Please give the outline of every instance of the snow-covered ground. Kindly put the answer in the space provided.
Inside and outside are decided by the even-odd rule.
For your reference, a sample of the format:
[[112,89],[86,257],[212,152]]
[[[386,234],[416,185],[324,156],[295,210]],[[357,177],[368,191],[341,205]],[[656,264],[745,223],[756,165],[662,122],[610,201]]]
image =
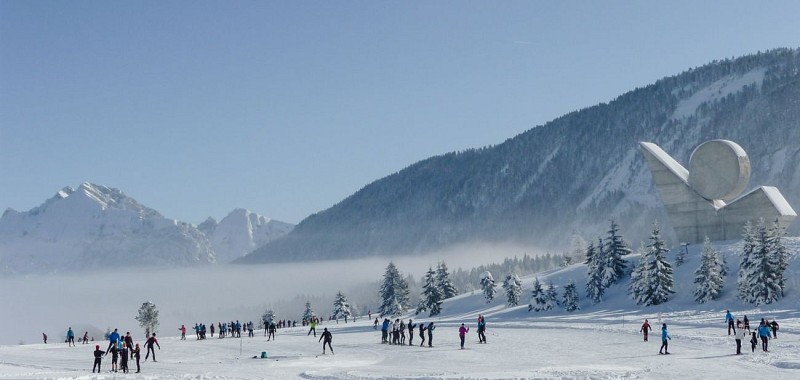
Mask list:
[[[157,362],[142,362],[142,374],[109,373],[110,359],[104,359],[102,375],[91,374],[93,344],[69,348],[51,333],[51,344],[0,345],[0,379],[63,378],[220,378],[391,379],[624,378],[699,378],[792,379],[800,377],[800,322],[798,272],[800,261],[794,258],[789,269],[789,285],[785,298],[775,304],[756,308],[736,300],[734,280],[738,263],[738,242],[726,242],[717,246],[726,256],[733,273],[728,275],[721,299],[702,305],[695,304],[691,296],[693,272],[698,266],[700,247],[690,246],[687,263],[675,270],[677,292],[669,302],[655,307],[636,306],[627,294],[627,280],[608,289],[604,302],[594,306],[582,298],[580,311],[569,313],[562,310],[539,313],[526,311],[533,276],[523,278],[523,306],[507,307],[502,292],[488,305],[479,291],[463,294],[444,302],[442,316],[433,319],[406,314],[417,322],[435,321],[434,348],[380,345],[380,333],[363,317],[356,323],[326,322],[317,328],[331,328],[336,355],[321,355],[321,344],[302,327],[279,330],[275,341],[266,341],[262,331],[255,338],[195,340],[191,333],[187,341],[179,341],[176,327],[163,323]],[[775,319],[781,324],[777,339],[770,341],[770,352],[750,351],[749,342],[745,342],[743,355],[736,356],[733,338],[727,335],[724,319],[725,309],[730,309],[738,319],[747,314],[754,327],[760,318]],[[537,277],[545,284],[551,281],[560,288],[570,280],[575,280],[583,298],[586,272],[586,265],[578,264],[541,274]],[[0,314],[4,328],[11,330],[18,323],[25,324],[6,304]],[[659,355],[661,322],[669,325],[671,355]],[[475,328],[478,314],[486,315],[488,344],[478,344]],[[174,279],[158,296],[176,299],[175,307],[184,306],[177,291],[179,279]],[[462,322],[471,328],[465,350],[459,350],[457,330]],[[130,317],[116,319],[122,332],[130,329],[139,339],[142,334]],[[215,299],[190,298],[201,310],[218,311]],[[638,330],[646,317],[654,327],[649,342],[643,342]],[[282,285],[278,289],[287,293],[296,280],[274,277]],[[257,294],[248,288],[236,301],[245,304]],[[309,268],[314,283],[324,282],[325,276]],[[792,252],[798,252],[800,241],[793,239],[787,244]],[[216,283],[216,287],[237,288],[238,283]],[[168,314],[171,304],[162,302],[162,312]],[[253,359],[263,351],[268,353],[268,359]],[[25,278],[18,278],[17,288],[25,285]],[[330,266],[324,272],[337,273],[337,268]],[[186,325],[193,325],[194,319],[186,317]],[[99,297],[96,302],[101,306],[107,301]]]

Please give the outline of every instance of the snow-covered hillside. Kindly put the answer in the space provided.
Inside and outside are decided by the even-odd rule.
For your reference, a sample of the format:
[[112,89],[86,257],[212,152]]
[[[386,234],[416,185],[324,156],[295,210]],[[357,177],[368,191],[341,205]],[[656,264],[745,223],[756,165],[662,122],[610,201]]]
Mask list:
[[[159,362],[142,362],[142,374],[124,376],[138,378],[401,379],[496,379],[519,378],[599,379],[610,378],[707,378],[714,379],[747,378],[789,379],[797,377],[800,366],[800,316],[796,310],[800,298],[799,238],[790,238],[786,245],[793,254],[788,274],[789,282],[785,298],[772,305],[759,307],[743,304],[735,298],[734,287],[740,242],[720,242],[715,247],[725,254],[731,268],[720,300],[698,306],[692,299],[694,270],[698,267],[700,247],[690,246],[685,265],[675,268],[676,294],[668,303],[654,307],[638,307],[627,294],[627,279],[607,291],[605,301],[594,306],[583,297],[587,266],[579,264],[523,278],[524,294],[529,295],[534,278],[561,286],[574,279],[582,296],[581,311],[529,312],[526,302],[514,308],[506,305],[501,293],[488,305],[480,291],[460,295],[443,302],[443,313],[435,318],[409,313],[402,318],[413,318],[415,323],[435,322],[434,348],[420,348],[416,329],[413,347],[380,344],[380,334],[364,316],[355,323],[325,321],[318,329],[318,335],[324,327],[332,330],[335,355],[321,355],[321,344],[302,327],[279,330],[275,341],[266,341],[261,330],[254,338],[196,340],[191,333],[187,341],[179,341],[177,327],[203,321],[256,319],[258,315],[227,312],[220,307],[231,301],[198,285],[194,293],[184,294],[178,285],[200,275],[197,271],[161,273],[156,277],[145,277],[145,282],[160,281],[162,286],[152,296],[175,300],[174,304],[159,302],[162,315],[171,322],[161,324]],[[51,344],[31,344],[40,337],[40,330],[16,319],[2,320],[30,338],[22,345],[0,346],[0,378],[94,378],[90,372],[92,344],[71,349],[59,341],[63,332],[50,332]],[[334,262],[325,264],[274,264],[256,271],[269,281],[256,283],[252,289],[231,281],[225,289],[246,290],[236,294],[234,302],[258,304],[265,296],[289,288],[291,294],[304,291],[347,287],[348,276],[326,276],[322,281],[319,273],[337,273],[353,263]],[[724,315],[729,308],[737,319],[747,315],[754,324],[761,318],[778,321],[781,327],[768,352],[751,351],[747,341],[741,356],[734,355],[735,345],[725,328]],[[87,290],[86,294],[64,297],[62,304],[38,305],[38,311],[59,310],[69,304],[70,314],[92,316],[120,306],[94,305],[94,300],[106,290]],[[109,326],[131,331],[140,344],[142,332],[128,312],[125,318],[107,319]],[[154,290],[121,286],[114,296],[138,301]],[[668,324],[670,355],[658,355],[660,323]],[[478,345],[475,329],[477,315],[486,315],[488,343]],[[458,327],[462,322],[471,328],[465,350],[458,349]],[[649,319],[654,329],[648,342],[643,342],[639,329],[644,319]],[[216,318],[199,317],[200,313],[187,313],[183,306],[189,304],[206,311],[202,315],[215,314]],[[278,311],[278,318],[299,319],[300,311]],[[123,375],[105,372],[97,378],[110,378]],[[16,286],[24,290],[24,278],[16,278]],[[266,350],[268,359],[251,359]],[[244,273],[253,272],[253,267],[237,266]],[[77,320],[71,316],[62,330]],[[362,276],[368,268],[362,266],[357,273]],[[108,357],[103,364],[106,371],[110,365]],[[677,249],[667,255],[673,261]],[[376,268],[374,276],[380,276],[380,267]],[[638,259],[632,254],[630,265]],[[209,277],[209,283],[220,283]]]
[[79,271],[112,267],[175,266],[209,264],[219,262],[215,248],[219,248],[224,263],[292,230],[292,225],[268,219],[245,210],[236,210],[206,233],[191,224],[164,217],[158,212],[141,204],[118,189],[90,183],[83,183],[76,189],[65,187],[41,205],[26,212],[20,212],[10,209],[6,210],[0,218],[0,273],[43,273],[59,271]]

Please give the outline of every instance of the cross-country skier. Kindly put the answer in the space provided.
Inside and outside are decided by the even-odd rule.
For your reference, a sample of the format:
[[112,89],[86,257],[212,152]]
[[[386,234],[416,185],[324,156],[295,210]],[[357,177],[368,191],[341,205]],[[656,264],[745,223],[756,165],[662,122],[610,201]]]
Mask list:
[[93,373],[95,373],[95,368],[97,369],[97,373],[100,373],[100,370],[102,358],[105,352],[101,350],[99,345],[96,345],[96,348],[94,352],[94,356]]
[[414,328],[416,327],[416,324],[411,323],[414,321],[411,319],[410,318],[407,325],[408,329],[409,339],[409,344],[410,346],[413,345]]
[[727,310],[725,318],[728,326],[728,335],[731,335],[731,331],[732,329],[734,334],[736,333],[734,324],[735,320],[733,316],[730,311],[731,310]]
[[406,327],[405,322],[404,320],[400,320],[399,330],[400,338],[400,343],[401,345],[405,345],[405,333]]
[[74,337],[74,331],[69,327],[67,334],[68,345],[71,346],[75,346]]
[[750,331],[750,326],[748,317],[745,314],[743,318],[744,328],[749,331]]
[[648,332],[652,330],[648,320],[646,319],[642,326],[640,330],[643,334],[644,340],[646,343],[648,340]]
[[756,331],[752,331],[751,336],[752,334],[750,342],[751,344],[751,352],[754,352],[758,342],[757,333]]
[[464,349],[465,338],[467,333],[468,333],[469,329],[468,327],[465,327],[464,323],[462,323],[459,329],[460,347],[462,349]]
[[769,325],[771,329],[773,339],[776,339],[777,337],[777,332],[779,328],[779,326],[777,322],[773,319],[773,321],[771,321]]
[[44,344],[47,344],[47,334],[43,332],[42,335],[43,336],[43,340]]
[[762,349],[764,352],[768,352],[768,341],[770,337],[770,329],[767,323],[766,322],[759,325],[758,332],[759,336],[761,339],[762,345]]
[[[666,323],[662,323],[662,344],[659,351],[659,354],[670,354],[668,351],[668,340],[671,340],[671,337],[668,335]],[[663,350],[664,352],[661,351]]]
[[743,341],[747,335],[746,331],[743,329],[739,329],[735,335],[736,349],[736,354],[739,355],[741,354],[742,339]]
[[181,331],[181,340],[186,340],[186,329],[185,325],[182,324],[180,328],[179,327],[179,331]]
[[486,326],[485,318],[483,315],[479,315],[478,322],[477,332],[479,339],[479,343],[486,343],[486,338],[485,334]]
[[382,335],[382,343],[388,343],[388,334],[390,322],[387,317],[385,318],[382,324],[382,331],[381,329]]
[[112,347],[116,346],[117,342],[120,338],[120,336],[116,328],[109,336],[109,345],[105,353],[107,355],[109,351]]
[[312,318],[311,322],[310,323],[310,328],[307,334],[307,335],[311,335],[312,331],[314,335],[315,338],[316,336],[316,329],[317,323],[318,323],[316,318]]
[[124,341],[129,349],[132,349],[133,345],[133,339],[130,333],[131,332],[127,332],[125,338],[124,336]]
[[113,372],[117,372],[117,367],[119,350],[117,349],[117,345],[115,344],[111,349],[110,351],[112,355],[112,363],[111,365],[112,369],[111,369]]
[[434,322],[430,322],[426,329],[428,334],[428,346],[431,347],[432,347],[433,337],[433,330],[435,329]]
[[160,345],[157,340],[156,337],[156,333],[152,333],[152,336],[148,338],[146,342],[145,341],[146,355],[145,361],[147,361],[149,357],[151,350],[153,354],[153,362],[157,362],[153,345],[159,346],[158,347],[160,351]]
[[320,341],[324,340],[322,345],[323,349],[323,354],[327,353],[326,352],[325,347],[326,343],[330,349],[331,353],[334,354],[334,352],[331,345],[332,337],[331,333],[329,332],[327,328],[324,328],[323,334],[322,332],[319,342]]
[[129,351],[128,347],[126,343],[122,343],[122,349],[120,352],[120,369],[124,372],[122,373],[127,373],[128,371],[128,361]]
[[136,361],[137,370],[136,373],[140,373],[140,348],[139,344],[136,344],[134,349],[132,350],[131,351],[132,356]]
[[85,331],[85,333],[82,339],[83,343],[84,344],[88,344],[89,339],[88,335],[88,331]]
[[422,347],[424,345],[425,341],[425,337],[424,332],[426,328],[424,323],[419,323],[419,335],[421,339],[421,342],[420,347]]

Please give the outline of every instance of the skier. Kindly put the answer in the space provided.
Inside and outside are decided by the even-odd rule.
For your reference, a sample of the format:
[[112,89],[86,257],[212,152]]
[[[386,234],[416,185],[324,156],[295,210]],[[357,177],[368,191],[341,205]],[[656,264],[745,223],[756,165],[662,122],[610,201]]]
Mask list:
[[113,330],[115,331],[111,333],[108,338],[109,338],[109,345],[106,351],[105,350],[106,356],[112,347],[116,346],[117,342],[120,338],[120,336],[116,329]]
[[123,372],[124,373],[128,373],[128,362],[129,352],[128,347],[126,343],[122,343],[122,349],[120,352],[120,367]]
[[751,335],[752,334],[750,342],[751,344],[751,352],[755,353],[754,352],[758,342],[757,333],[756,331],[752,331]]
[[69,347],[70,346],[75,346],[74,337],[74,331],[69,326],[67,333],[67,338]]
[[409,319],[409,321],[407,325],[408,329],[409,340],[409,344],[410,346],[413,345],[413,337],[414,329],[416,326],[416,324],[411,323],[414,321],[411,319]]
[[311,333],[313,332],[315,338],[316,336],[316,332],[317,320],[316,318],[312,318],[311,320],[310,327],[309,332],[308,330],[307,336],[312,334]]
[[44,344],[47,344],[47,334],[43,332],[42,335],[43,336],[43,340]]
[[389,322],[388,318],[385,318],[382,324],[382,343],[388,343],[388,331],[390,322]]
[[270,322],[269,325],[268,330],[269,328],[268,342],[269,340],[273,340],[275,339],[276,325],[274,321]]
[[469,328],[465,327],[464,323],[462,323],[459,329],[460,344],[460,348],[464,350],[465,337],[469,330]]
[[133,339],[130,333],[131,332],[127,332],[125,338],[124,336],[124,341],[129,349],[132,349],[133,345]]
[[652,329],[650,325],[648,320],[646,319],[642,326],[640,330],[643,334],[644,341],[647,342],[648,340],[648,334]]
[[379,322],[377,316],[374,321],[373,329],[376,330],[377,330],[377,326]]
[[762,345],[762,349],[764,352],[768,352],[768,341],[770,337],[770,329],[767,323],[766,322],[759,325],[758,332],[759,336],[761,339]]
[[212,338],[214,337],[215,330],[215,326],[212,321],[211,327],[210,325],[210,330]]
[[156,333],[152,333],[152,336],[145,341],[146,355],[145,362],[149,357],[151,350],[153,354],[153,362],[157,362],[155,354],[155,351],[153,347],[154,343],[160,350],[160,346],[156,338]]
[[432,347],[433,337],[433,330],[435,329],[434,322],[430,322],[426,329],[428,333],[428,347]]
[[742,340],[745,339],[745,338],[747,334],[745,330],[743,329],[739,329],[735,335],[736,349],[736,354],[740,356],[741,352]]
[[136,373],[140,373],[140,348],[139,344],[136,344],[134,349],[131,352],[132,356],[136,361],[137,370]]
[[485,334],[486,326],[485,317],[481,315],[479,315],[478,322],[477,332],[479,339],[479,343],[486,343],[486,338]]
[[334,354],[334,352],[331,345],[332,337],[331,333],[329,332],[327,328],[324,328],[324,330],[318,342],[324,340],[322,345],[323,349],[323,354],[327,353],[326,352],[325,347],[326,343],[330,349],[332,354]]
[[[112,362],[111,366],[112,366],[111,370],[114,372],[117,372],[117,367],[119,350],[117,349],[117,345],[115,344],[116,345],[112,346],[110,351],[112,355]],[[107,352],[106,355],[108,354]]]
[[401,345],[405,345],[405,333],[406,327],[405,322],[404,320],[400,320],[399,330],[400,338],[400,343]]
[[735,335],[734,318],[731,313],[729,309],[728,311],[727,309],[725,318],[728,326],[728,335],[731,335],[731,331],[732,329]]
[[182,324],[180,328],[179,327],[179,331],[181,331],[181,340],[186,340],[186,329],[185,325]]
[[101,350],[99,345],[96,345],[96,349],[94,352],[94,358],[93,373],[95,373],[95,368],[97,369],[97,373],[100,373],[101,361],[104,354],[105,353]]
[[425,337],[424,332],[426,328],[424,323],[419,323],[419,335],[421,339],[421,342],[420,347],[422,347],[424,345],[425,341]]
[[745,314],[743,318],[744,328],[749,331],[750,331],[750,326],[748,317]]
[[88,331],[85,331],[85,333],[82,339],[83,340],[83,344],[88,344],[89,339],[88,335]]
[[773,319],[773,321],[771,321],[769,325],[771,328],[773,339],[776,339],[777,337],[777,332],[779,328],[779,326],[777,322]]
[[[670,354],[668,351],[668,340],[671,340],[671,337],[668,335],[666,323],[662,323],[662,344],[659,351],[659,354]],[[661,351],[663,350],[664,352]]]

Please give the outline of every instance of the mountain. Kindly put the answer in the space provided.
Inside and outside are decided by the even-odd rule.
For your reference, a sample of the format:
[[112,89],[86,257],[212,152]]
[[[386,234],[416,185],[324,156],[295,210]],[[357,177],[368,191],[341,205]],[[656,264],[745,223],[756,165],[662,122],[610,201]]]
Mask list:
[[198,225],[198,229],[208,236],[209,241],[215,253],[217,261],[221,263],[226,263],[243,256],[257,248],[262,246],[271,241],[290,232],[294,225],[265,217],[244,209],[235,209],[218,223],[212,217]]
[[0,273],[41,273],[135,266],[156,266],[165,267],[225,263],[291,230],[292,224],[275,221],[242,209],[235,210],[218,224],[212,219],[202,224],[200,229],[189,223],[166,218],[156,211],[141,204],[117,189],[85,182],[76,189],[66,187],[39,206],[24,213],[9,209],[0,217]]
[[[763,185],[778,186],[790,204],[800,205],[800,107],[800,50],[778,49],[742,57],[712,62],[621,95],[614,100],[565,115],[493,146],[450,153],[426,159],[370,184],[330,208],[310,216],[299,223],[291,233],[268,244],[237,261],[243,263],[344,258],[419,253],[475,242],[508,242],[558,249],[566,247],[574,233],[591,239],[604,232],[611,217],[617,221],[629,241],[637,242],[649,236],[649,227],[656,218],[664,225],[664,236],[675,245],[674,235],[638,145],[639,141],[652,141],[685,165],[694,147],[709,139],[729,139],[741,145],[749,155],[753,174],[747,190]],[[797,234],[797,222],[789,230]]]

